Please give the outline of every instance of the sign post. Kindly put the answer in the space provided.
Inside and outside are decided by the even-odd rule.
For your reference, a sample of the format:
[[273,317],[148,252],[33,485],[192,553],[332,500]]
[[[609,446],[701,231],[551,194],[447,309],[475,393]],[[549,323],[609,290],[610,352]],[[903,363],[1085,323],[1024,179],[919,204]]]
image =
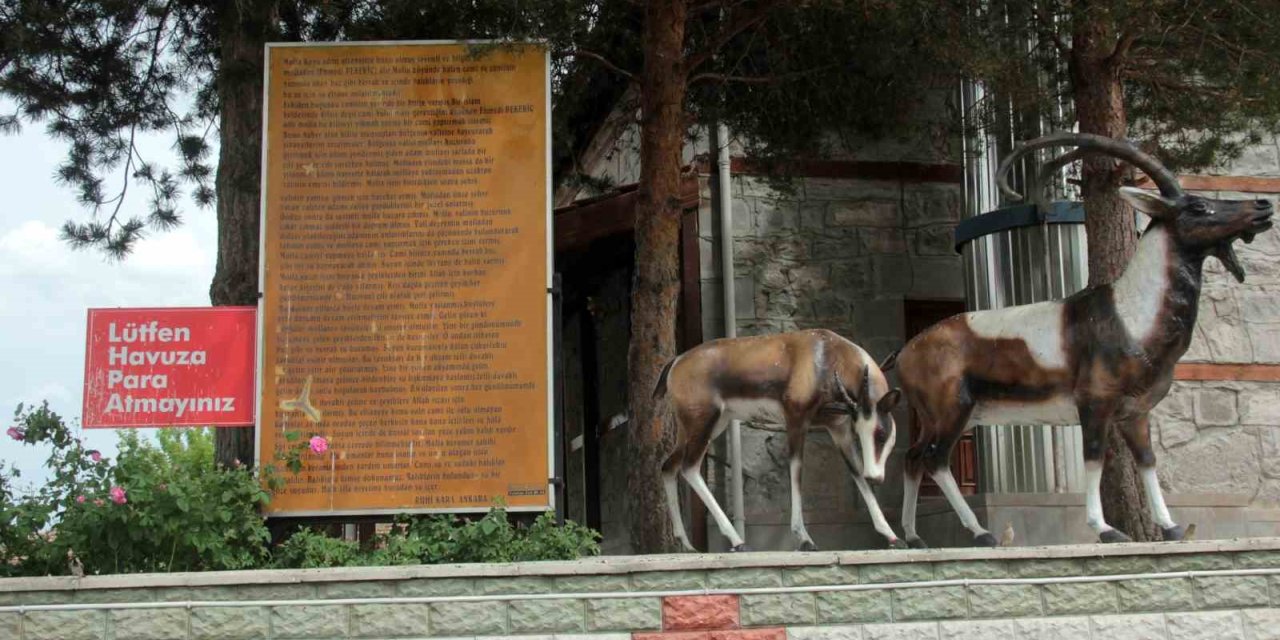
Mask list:
[[327,438],[328,450],[304,455],[306,466],[270,501],[269,516],[353,515],[408,512],[479,512],[500,502],[513,512],[553,509],[552,477],[551,274],[548,57],[545,48],[531,45],[474,48],[464,43],[396,43],[268,45],[266,73],[259,366],[258,464],[268,463],[293,431]]

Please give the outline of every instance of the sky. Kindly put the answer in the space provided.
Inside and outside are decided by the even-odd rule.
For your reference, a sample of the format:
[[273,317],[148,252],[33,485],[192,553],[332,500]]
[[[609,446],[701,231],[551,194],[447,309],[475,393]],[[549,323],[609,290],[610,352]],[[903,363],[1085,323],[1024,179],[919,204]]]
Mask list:
[[[174,231],[149,233],[123,261],[111,261],[95,250],[75,250],[58,238],[60,225],[68,219],[84,221],[91,213],[76,202],[73,190],[55,183],[55,170],[66,154],[65,144],[46,138],[40,125],[24,124],[21,134],[0,136],[0,415],[0,431],[13,424],[13,412],[18,403],[37,404],[44,400],[78,430],[83,392],[86,315],[88,308],[131,307],[206,306],[216,259],[216,217],[212,208],[200,209],[189,202],[181,209],[186,221]],[[48,476],[41,469],[49,451],[18,443],[0,434],[0,461],[23,472],[21,486],[43,481]],[[93,429],[84,431],[86,446],[100,448],[106,456],[114,455],[116,438],[113,430]],[[148,160],[173,158],[169,140],[158,136],[141,140],[141,151]],[[140,213],[146,209],[141,189],[132,188],[125,209]]]

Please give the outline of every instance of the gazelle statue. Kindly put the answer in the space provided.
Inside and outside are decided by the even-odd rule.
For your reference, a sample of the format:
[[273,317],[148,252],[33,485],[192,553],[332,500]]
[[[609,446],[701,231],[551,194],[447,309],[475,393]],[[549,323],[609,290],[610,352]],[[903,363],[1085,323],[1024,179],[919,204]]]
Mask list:
[[801,497],[801,468],[805,434],[811,426],[827,428],[867,505],[876,530],[887,538],[891,546],[905,547],[886,522],[868,482],[883,482],[886,461],[894,446],[896,427],[891,412],[900,397],[900,390],[890,389],[879,367],[862,348],[829,330],[810,330],[772,335],[715,340],[699,345],[673,359],[661,372],[654,395],[655,401],[669,395],[678,428],[676,446],[661,468],[675,535],[686,549],[693,550],[684,529],[678,503],[677,476],[683,476],[711,512],[721,533],[729,540],[734,551],[745,550],[744,541],[715,500],[699,471],[710,442],[721,434],[732,419],[785,426],[788,443],[791,490],[791,529],[803,551],[816,549],[803,521]]
[[[948,465],[956,439],[976,424],[1082,425],[1087,523],[1103,543],[1129,541],[1129,537],[1104,522],[1099,485],[1110,428],[1118,428],[1137,462],[1154,521],[1162,528],[1165,540],[1179,540],[1185,532],[1171,517],[1161,493],[1150,438],[1148,413],[1170,390],[1175,365],[1191,343],[1206,256],[1215,256],[1239,282],[1245,277],[1231,244],[1238,238],[1248,242],[1271,227],[1272,203],[1263,200],[1231,201],[1210,199],[1185,193],[1172,173],[1133,145],[1101,136],[1063,133],[1027,141],[1002,161],[998,175],[1001,189],[1017,198],[1004,181],[1012,161],[1034,150],[1049,147],[1076,147],[1043,167],[1044,174],[1092,152],[1120,159],[1145,172],[1159,189],[1159,194],[1125,186],[1120,193],[1129,204],[1152,218],[1124,272],[1114,284],[1090,287],[1061,300],[961,314],[938,323],[910,340],[896,356],[901,387],[918,420],[906,454],[903,517],[904,537],[911,547],[925,547],[914,527],[917,497],[923,473],[932,476],[978,545],[996,546],[995,538],[982,527],[962,497]],[[891,369],[894,355],[883,366]]]

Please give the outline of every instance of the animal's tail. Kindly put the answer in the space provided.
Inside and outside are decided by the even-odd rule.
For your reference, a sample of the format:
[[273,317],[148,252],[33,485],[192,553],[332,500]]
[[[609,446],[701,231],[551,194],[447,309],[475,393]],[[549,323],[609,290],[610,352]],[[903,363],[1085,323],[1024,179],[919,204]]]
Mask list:
[[664,396],[667,390],[667,379],[670,371],[677,358],[674,358],[666,364],[660,374],[653,395],[653,400],[659,400]]
[[880,363],[879,368],[883,371],[887,371],[893,369],[896,365],[896,361],[902,349],[900,348],[895,350]]

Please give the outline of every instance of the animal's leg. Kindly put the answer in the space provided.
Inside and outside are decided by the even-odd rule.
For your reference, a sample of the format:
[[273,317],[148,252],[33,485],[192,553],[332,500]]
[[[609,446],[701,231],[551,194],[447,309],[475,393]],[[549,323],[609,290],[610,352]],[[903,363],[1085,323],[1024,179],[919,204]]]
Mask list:
[[887,522],[878,504],[877,498],[866,481],[863,477],[853,450],[853,438],[849,421],[844,421],[840,426],[829,425],[828,430],[837,449],[840,453],[866,505],[874,527],[877,532],[884,536],[891,548],[906,548],[906,543],[899,539]]
[[1122,434],[1137,464],[1144,486],[1153,520],[1161,527],[1164,540],[1173,541],[1182,539],[1185,530],[1173,520],[1165,503],[1156,470],[1156,460],[1150,444],[1150,434],[1148,416],[1143,415],[1122,428]]
[[1107,448],[1107,436],[1114,407],[1109,403],[1086,400],[1077,404],[1083,433],[1087,523],[1103,543],[1132,541],[1127,535],[1107,524],[1104,517],[1100,493],[1100,487],[1105,455]]
[[709,418],[701,438],[696,441],[690,440],[685,446],[681,473],[685,479],[704,504],[715,520],[720,531],[730,542],[732,551],[741,551],[746,549],[744,541],[735,529],[726,514],[718,504],[700,472],[702,462],[710,442],[711,434],[720,432],[728,420],[721,409],[717,408]]
[[933,472],[931,476],[938,485],[946,498],[959,517],[963,526],[974,534],[975,545],[994,547],[997,546],[997,541],[986,529],[982,527],[961,493],[948,464],[944,465]]
[[[975,545],[997,547],[997,540],[980,523],[962,495],[950,469],[950,457],[955,444],[966,429],[974,404],[957,400],[941,412],[942,418],[935,421],[931,435],[914,444],[908,454],[908,463],[913,467],[917,466],[927,472],[934,480],[959,518],[963,526],[973,534]],[[958,398],[965,396],[958,381],[956,389],[945,397]]]
[[921,434],[930,432],[923,421],[928,419],[925,412],[917,408],[917,402],[913,401],[912,406],[916,424],[912,425],[913,439],[904,456],[904,480],[903,503],[901,515],[905,541],[912,548],[928,548],[916,531],[916,515],[920,485],[925,471],[923,454],[926,444],[917,439]]
[[884,536],[891,548],[906,548],[907,544],[897,537],[879,507],[877,497],[870,487],[867,481],[860,475],[854,474],[853,479],[866,505],[874,527],[877,532]]
[[801,482],[803,453],[807,423],[788,425],[788,438],[791,491],[791,530],[796,537],[800,551],[814,551],[816,547],[806,528],[803,517]]
[[684,446],[679,444],[663,464],[662,475],[669,513],[672,524],[674,535],[686,551],[696,551],[689,540],[683,524],[678,495],[678,473],[684,453]]
[[902,517],[902,524],[906,543],[913,548],[927,548],[927,546],[918,535],[916,529],[916,513],[919,490],[923,475],[923,469],[911,469],[904,472],[904,487]]

